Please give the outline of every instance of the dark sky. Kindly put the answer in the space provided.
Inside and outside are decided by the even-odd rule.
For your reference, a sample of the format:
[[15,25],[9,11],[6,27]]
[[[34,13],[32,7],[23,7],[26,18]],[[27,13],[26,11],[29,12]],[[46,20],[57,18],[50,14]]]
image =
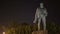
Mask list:
[[[19,23],[25,22],[29,23],[33,23],[31,22],[33,21],[36,8],[38,7],[40,2],[42,1],[39,0],[4,0],[0,1],[1,4],[0,5],[1,9],[0,7],[0,24],[6,24],[12,20]],[[59,13],[60,15],[59,10],[60,12],[59,8],[60,10],[59,6],[60,8],[59,3],[60,2],[53,0],[44,0],[45,8],[46,6],[48,14],[47,18],[47,22],[54,22],[59,23],[60,21],[59,22],[60,18],[58,17],[60,17]]]

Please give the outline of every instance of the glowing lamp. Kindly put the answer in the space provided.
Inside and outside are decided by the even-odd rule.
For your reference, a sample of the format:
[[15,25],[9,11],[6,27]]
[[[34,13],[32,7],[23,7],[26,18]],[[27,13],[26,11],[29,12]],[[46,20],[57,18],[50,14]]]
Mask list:
[[5,34],[5,32],[2,33]]

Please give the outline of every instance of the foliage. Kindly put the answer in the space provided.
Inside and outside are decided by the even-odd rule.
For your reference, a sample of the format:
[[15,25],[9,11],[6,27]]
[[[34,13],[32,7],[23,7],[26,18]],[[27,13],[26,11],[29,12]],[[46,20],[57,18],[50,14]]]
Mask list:
[[[23,23],[24,24],[20,24],[14,23],[16,24],[12,23],[12,25],[10,24],[11,25],[7,27],[3,26],[2,25],[3,30],[7,33],[5,34],[30,34],[34,31],[37,31],[38,30],[37,25],[38,24],[32,24],[34,25]],[[53,22],[54,23],[47,23],[47,29],[49,33],[50,34],[60,34],[60,25],[58,25]]]
[[51,23],[47,23],[47,29],[49,33],[50,34],[60,34],[60,25],[58,25],[53,22]]

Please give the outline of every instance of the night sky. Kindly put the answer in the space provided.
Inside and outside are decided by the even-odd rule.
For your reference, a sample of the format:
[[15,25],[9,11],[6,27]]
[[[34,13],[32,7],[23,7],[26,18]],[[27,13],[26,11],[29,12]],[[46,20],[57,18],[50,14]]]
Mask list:
[[[1,5],[0,3],[0,24],[6,24],[12,20],[18,23],[24,23],[22,22],[32,23],[32,21],[33,21],[36,8],[38,7],[40,2],[42,1],[39,0],[2,0],[1,2],[0,0]],[[44,0],[45,8],[46,6],[48,14],[47,18],[47,22],[54,22],[59,24],[60,22],[60,17],[59,19],[60,15],[59,16],[60,12],[59,14],[60,9],[59,6],[60,8],[59,3],[59,1],[51,0]]]

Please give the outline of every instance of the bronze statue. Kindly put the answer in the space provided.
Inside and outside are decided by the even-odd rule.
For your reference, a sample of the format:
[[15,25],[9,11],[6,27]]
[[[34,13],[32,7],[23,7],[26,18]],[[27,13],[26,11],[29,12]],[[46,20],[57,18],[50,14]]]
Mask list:
[[36,22],[38,18],[38,32],[40,30],[40,26],[41,20],[41,18],[43,23],[44,29],[45,31],[46,29],[46,21],[47,11],[45,7],[44,9],[43,3],[40,3],[40,7],[39,7],[36,9],[35,18],[33,22],[33,23],[37,23]]

